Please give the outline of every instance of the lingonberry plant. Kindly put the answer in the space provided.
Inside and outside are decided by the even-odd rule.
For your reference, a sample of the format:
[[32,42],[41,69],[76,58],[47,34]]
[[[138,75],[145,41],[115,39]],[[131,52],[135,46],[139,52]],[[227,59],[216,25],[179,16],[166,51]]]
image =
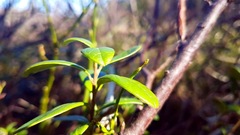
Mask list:
[[[37,124],[52,118],[65,112],[75,108],[84,106],[88,109],[84,109],[86,113],[72,116],[68,116],[58,117],[54,120],[72,120],[80,122],[80,126],[74,130],[71,134],[92,134],[97,132],[104,133],[114,133],[119,132],[120,129],[116,123],[117,119],[119,119],[119,113],[118,111],[119,105],[130,104],[137,104],[142,105],[145,103],[154,108],[158,108],[159,104],[158,100],[154,93],[141,83],[133,79],[143,67],[147,64],[148,60],[131,74],[129,77],[125,77],[114,74],[107,74],[102,71],[103,67],[108,65],[119,61],[133,55],[141,49],[141,46],[136,46],[115,56],[114,57],[115,53],[114,49],[107,47],[101,47],[97,48],[92,42],[86,39],[80,38],[70,38],[64,41],[65,45],[75,41],[80,42],[87,46],[87,48],[81,50],[81,52],[89,61],[93,62],[93,71],[88,70],[82,66],[68,61],[60,60],[49,60],[37,63],[32,65],[25,70],[24,75],[25,76],[45,70],[58,66],[65,66],[72,67],[80,71],[81,78],[83,78],[85,87],[87,87],[90,91],[89,98],[89,102],[77,102],[62,104],[43,114],[42,114],[26,123],[17,129],[15,133],[31,127]],[[109,82],[113,82],[122,87],[121,91],[114,101],[102,104],[102,105],[96,104],[99,102],[96,97],[99,92],[103,87],[104,83],[105,84]],[[126,98],[122,97],[123,90],[125,90],[132,94],[136,98]],[[103,118],[109,115],[109,125],[104,125],[101,121]]]

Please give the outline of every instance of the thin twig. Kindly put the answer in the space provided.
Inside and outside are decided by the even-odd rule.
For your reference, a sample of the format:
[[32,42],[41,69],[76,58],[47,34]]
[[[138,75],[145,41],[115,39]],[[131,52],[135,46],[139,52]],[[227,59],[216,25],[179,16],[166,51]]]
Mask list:
[[169,56],[165,62],[155,70],[153,71],[148,70],[150,69],[144,68],[143,67],[143,71],[146,77],[146,83],[145,83],[148,88],[151,89],[152,89],[152,86],[157,75],[161,72],[172,62],[173,58],[174,57]]
[[186,4],[186,0],[179,0],[178,7],[178,16],[177,20],[178,32],[178,36],[180,41],[184,42],[186,40],[187,34],[187,23],[186,19],[187,21],[186,11],[187,9]]

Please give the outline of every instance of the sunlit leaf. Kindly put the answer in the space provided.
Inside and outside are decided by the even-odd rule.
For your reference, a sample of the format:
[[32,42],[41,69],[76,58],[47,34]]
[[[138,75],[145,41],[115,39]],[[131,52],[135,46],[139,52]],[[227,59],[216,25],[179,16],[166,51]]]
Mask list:
[[29,128],[35,125],[51,118],[58,115],[63,113],[67,111],[80,106],[84,106],[85,104],[82,102],[77,102],[73,103],[68,103],[60,105],[45,113],[31,120],[23,125],[17,129],[14,133],[16,133],[24,129]]
[[24,71],[24,75],[25,77],[31,75],[29,74],[33,74],[44,70],[49,69],[53,67],[60,66],[67,66],[75,68],[81,70],[85,70],[83,71],[87,72],[85,68],[75,63],[69,62],[70,61],[58,60],[47,60],[49,61],[45,61],[39,62],[37,63],[32,65],[29,67]]
[[100,48],[86,48],[81,51],[82,52],[84,56],[93,61],[103,66],[105,66],[110,63],[113,57],[115,52],[112,48],[106,47],[102,47]]
[[92,48],[93,46],[92,42],[86,39],[82,38],[72,37],[73,38],[69,38],[64,41],[63,44],[66,45],[73,42],[80,42],[89,47]]
[[1,127],[0,128],[0,135],[8,135],[8,131],[5,129]]
[[86,124],[82,125],[75,129],[70,135],[81,135],[88,129],[89,125],[90,124]]
[[[135,98],[121,98],[119,102],[119,105],[126,105],[130,104],[143,105],[143,103],[139,100]],[[108,107],[113,106],[116,104],[116,100],[114,100],[114,101],[106,103],[99,109],[99,111]]]
[[159,104],[158,100],[154,93],[150,90],[144,85],[137,81],[129,78],[116,75],[112,74],[108,75],[106,75],[100,78],[99,77],[98,84],[99,85],[109,82],[113,81],[114,82],[126,90],[130,93],[134,95],[134,96],[138,98],[145,103],[151,106],[152,107],[156,108],[160,105]]
[[113,57],[113,58],[110,63],[113,63],[121,60],[131,56],[138,52],[141,48],[141,46],[135,46],[131,48],[130,49],[119,54]]

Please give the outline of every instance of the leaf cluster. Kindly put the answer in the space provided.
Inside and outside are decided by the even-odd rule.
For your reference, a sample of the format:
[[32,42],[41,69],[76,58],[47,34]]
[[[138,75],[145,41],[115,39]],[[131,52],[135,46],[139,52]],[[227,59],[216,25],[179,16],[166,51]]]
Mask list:
[[[32,65],[25,70],[24,75],[26,77],[32,74],[49,69],[59,66],[65,66],[74,68],[85,73],[86,74],[81,76],[82,72],[80,72],[80,77],[83,77],[83,80],[90,80],[85,82],[85,86],[88,86],[93,96],[88,103],[82,102],[78,102],[68,103],[60,105],[45,113],[31,120],[20,127],[15,131],[15,133],[31,127],[46,120],[50,119],[65,112],[78,107],[83,106],[87,106],[88,110],[92,116],[66,116],[58,118],[55,118],[55,120],[63,120],[78,121],[83,124],[71,134],[81,134],[90,130],[91,134],[93,132],[91,128],[95,126],[100,126],[103,132],[111,132],[104,128],[104,126],[99,123],[101,119],[105,116],[104,112],[106,108],[112,107],[116,115],[118,114],[118,106],[128,104],[137,104],[141,105],[145,103],[152,107],[157,108],[159,105],[158,100],[154,93],[144,85],[132,78],[141,70],[142,66],[133,73],[131,77],[125,77],[114,74],[108,74],[104,73],[101,77],[100,75],[102,68],[110,64],[114,63],[131,56],[138,52],[141,48],[141,46],[136,46],[128,50],[116,55],[114,49],[107,47],[102,47],[98,48],[94,46],[92,42],[86,39],[82,38],[75,38],[66,39],[64,43],[66,45],[72,42],[80,42],[86,45],[88,47],[81,50],[82,55],[94,63],[94,71],[91,72],[84,67],[75,63],[67,61],[61,60],[48,60],[36,63]],[[121,97],[121,93],[116,100],[104,104],[96,110],[95,96],[97,92],[101,90],[102,86],[109,82],[114,82],[137,98],[125,98]],[[145,63],[143,66],[147,64]]]

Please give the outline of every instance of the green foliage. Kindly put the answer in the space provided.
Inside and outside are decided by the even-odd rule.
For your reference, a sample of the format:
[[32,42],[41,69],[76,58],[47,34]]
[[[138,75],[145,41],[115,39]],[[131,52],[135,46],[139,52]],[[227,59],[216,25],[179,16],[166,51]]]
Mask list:
[[157,97],[144,85],[135,80],[129,78],[116,75],[112,74],[104,76],[100,78],[99,77],[98,84],[99,85],[112,81],[114,82],[126,90],[133,95],[141,100],[145,103],[153,107],[153,108],[157,108],[159,106]]
[[93,47],[93,46],[92,42],[86,39],[82,38],[73,37],[71,38],[67,38],[69,39],[65,40],[63,44],[65,45],[69,45],[67,44],[74,42],[78,42],[82,43],[87,46],[91,48]]
[[[143,103],[139,100],[135,98],[121,98],[118,104],[121,105],[126,105],[130,104],[143,105]],[[116,100],[114,100],[114,101],[103,104],[99,110],[100,111],[111,106],[115,105],[116,104]]]
[[81,135],[88,129],[89,125],[90,124],[84,124],[78,127],[72,132],[71,133],[70,135]]
[[58,66],[67,66],[72,67],[77,69],[86,71],[87,73],[87,70],[83,67],[77,64],[70,62],[62,60],[47,60],[49,61],[44,61],[34,64],[26,69],[24,72],[24,76],[26,77],[30,75],[31,74],[38,73],[36,72],[44,71],[44,70],[52,68]]
[[132,48],[117,55],[113,57],[110,63],[113,63],[121,60],[131,56],[132,55],[138,52],[141,48],[141,46],[136,46],[132,47]]
[[68,103],[60,105],[45,113],[41,115],[40,115],[37,117],[26,123],[17,129],[14,133],[16,133],[20,131],[33,126],[44,121],[54,117],[55,116],[56,116],[65,112],[74,108],[85,105],[83,102],[76,102],[74,103]]
[[84,49],[81,51],[85,57],[89,58],[88,59],[93,61],[103,66],[104,66],[108,65],[111,61],[113,57],[115,52],[112,48],[106,47],[103,47],[99,48],[88,48]]
[[[2,127],[0,127],[0,135],[6,135],[13,134],[16,129],[15,126],[16,128],[16,123],[14,122],[12,123],[11,123],[4,128]],[[19,132],[18,131],[18,135],[27,135],[28,133],[28,131],[27,130],[23,130]]]
[[[93,48],[92,43],[86,39],[80,38],[72,38],[65,40],[65,44],[75,41],[79,41],[89,47],[84,49],[81,52],[89,61],[94,63],[93,70],[88,70],[82,66],[68,61],[60,60],[49,60],[41,62],[34,64],[26,69],[23,76],[27,76],[33,73],[36,73],[48,69],[54,68],[58,66],[63,66],[72,67],[79,70],[80,77],[84,84],[87,89],[91,91],[90,101],[86,103],[82,102],[70,103],[60,105],[49,111],[43,114],[42,114],[26,123],[17,129],[15,132],[16,133],[20,131],[33,126],[44,121],[77,107],[88,105],[86,112],[90,112],[89,116],[68,116],[58,117],[53,120],[60,121],[77,121],[83,125],[75,129],[71,134],[81,134],[85,132],[91,134],[95,132],[95,128],[99,127],[103,133],[114,133],[114,125],[109,132],[101,123],[99,123],[102,117],[104,117],[100,115],[105,113],[105,109],[114,105],[115,113],[113,120],[118,117],[118,105],[135,104],[141,105],[145,103],[152,107],[157,108],[159,105],[157,97],[144,85],[137,81],[132,78],[139,73],[139,71],[149,62],[147,61],[135,71],[132,74],[129,78],[113,74],[109,74],[107,75],[101,71],[103,67],[131,56],[138,52],[141,48],[140,46],[136,46],[130,49],[119,54],[114,57],[115,52],[113,48],[107,47]],[[137,98],[122,98],[120,93],[117,99],[112,102],[106,103],[102,105],[98,110],[96,107],[96,95],[105,83],[109,82],[114,82]]]

